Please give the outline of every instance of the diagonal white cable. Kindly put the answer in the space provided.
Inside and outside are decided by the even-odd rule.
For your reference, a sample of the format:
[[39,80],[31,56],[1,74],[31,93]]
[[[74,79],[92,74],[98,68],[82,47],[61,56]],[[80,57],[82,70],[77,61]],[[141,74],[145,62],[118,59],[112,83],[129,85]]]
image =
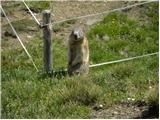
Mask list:
[[8,22],[16,36],[18,40],[22,46],[26,53],[30,59],[33,65],[37,71],[38,71],[38,70],[31,56],[22,42],[16,31],[12,25],[4,10],[0,4],[0,6],[2,11]]
[[152,53],[139,56],[127,58],[113,61],[106,62],[95,64],[89,66],[90,68],[104,65],[116,63],[127,61],[131,60],[145,57],[155,55],[159,53],[160,52],[154,52],[156,53]]
[[[91,68],[101,66],[111,64],[123,62],[131,60],[145,57],[149,56],[153,56],[154,55],[159,54],[159,52],[154,52],[156,53],[152,53],[139,56],[127,58],[122,59],[113,61],[105,62],[91,65],[88,66]],[[66,69],[63,71],[67,71],[67,69]]]
[[[106,11],[100,13],[90,14],[88,15],[75,17],[63,20],[50,23],[52,24],[56,24],[64,22],[73,20],[80,19],[88,17],[96,16],[105,14],[109,13],[108,14],[113,12],[127,9],[137,6],[138,6],[149,3],[153,2],[157,2],[159,0],[151,1],[153,0],[144,2],[131,5],[125,7],[117,8],[112,10]],[[35,16],[28,6],[25,2],[24,0],[23,1],[24,5],[26,6],[30,13],[37,23],[38,25],[42,27],[45,26],[49,25],[50,24],[41,25],[41,24]]]
[[[148,1],[144,2],[131,5],[125,7],[117,8],[112,10],[106,11],[99,13],[91,14],[83,16],[75,17],[63,20],[59,21],[53,22],[53,24],[56,24],[68,21],[73,20],[84,18],[89,17],[100,15],[107,14],[108,12],[108,14],[113,12],[127,9],[137,6],[138,6],[149,3],[153,2],[157,2],[155,1]],[[47,24],[46,23],[46,25],[47,25]],[[44,24],[44,26],[45,26],[45,25]]]
[[24,0],[23,1],[23,2],[26,7],[36,22],[40,27],[41,25],[40,23],[33,13],[25,2]]

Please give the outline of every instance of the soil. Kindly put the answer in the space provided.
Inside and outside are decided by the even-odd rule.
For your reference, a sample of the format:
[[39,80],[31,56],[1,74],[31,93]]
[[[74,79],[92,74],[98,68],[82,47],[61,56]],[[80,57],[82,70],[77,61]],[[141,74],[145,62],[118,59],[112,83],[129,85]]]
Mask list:
[[[129,5],[134,3],[136,2],[130,2],[126,1],[126,2],[119,1],[113,2],[109,1],[89,2],[72,2],[66,2],[54,1],[53,7],[54,19],[53,21],[57,21],[66,19],[78,16],[86,15],[90,14],[97,13],[113,9]],[[126,118],[124,119],[131,118],[144,118],[146,117],[144,116],[150,115],[146,118],[159,118],[156,116],[152,115],[151,116],[149,111],[149,107],[145,105],[141,106],[126,104],[120,104],[122,103],[115,105],[97,110],[93,110],[90,117],[93,118]],[[97,22],[101,20],[103,16],[97,16],[95,17],[90,17],[78,20],[77,20],[71,24],[66,27],[63,28],[58,31],[53,33],[54,36],[62,39],[67,40],[70,33],[73,28],[80,25],[83,26],[86,31],[87,31]],[[135,7],[126,12],[131,19],[133,19],[145,21],[146,18],[140,14],[140,12],[142,8],[138,7]],[[17,11],[12,15],[9,16],[10,20],[12,21],[17,20],[22,18],[33,19],[30,15],[30,14],[23,10],[19,11]],[[11,49],[20,46],[18,42],[15,38],[9,37],[7,37],[7,41],[6,45],[1,49],[2,51],[7,49],[5,48],[7,48]],[[25,44],[29,41],[33,40],[34,36],[37,32],[36,31],[31,34],[21,32],[22,33],[18,33]],[[7,23],[5,18],[3,16],[2,19],[2,27]],[[42,17],[41,13],[36,14],[36,16],[40,21]],[[2,46],[4,42],[6,42],[6,41],[2,41]],[[2,28],[2,33],[4,32]],[[66,43],[66,41],[63,42]],[[145,113],[146,115],[143,114]]]
[[159,114],[158,116],[159,111],[158,110],[158,106],[150,107],[145,104],[143,105],[133,104],[135,105],[126,103],[121,103],[119,104],[113,105],[109,107],[100,109],[98,110],[93,110],[90,117],[93,119],[93,118],[98,119],[146,119],[146,118],[148,119],[152,119],[159,118]]
[[[58,21],[75,17],[80,16],[91,14],[99,13],[101,12],[110,10],[121,7],[131,4],[135,3],[133,2],[121,2],[123,1],[115,2],[107,1],[91,2],[87,1],[83,2],[83,1],[76,2],[72,1],[73,2],[63,1],[64,2],[58,1],[54,1],[53,7],[51,7],[54,14],[53,20],[51,21]],[[68,39],[67,39],[73,28],[77,26],[82,26],[86,32],[87,31],[88,31],[90,27],[91,27],[97,22],[101,20],[103,16],[97,16],[93,17],[90,17],[82,19],[76,20],[72,24],[62,27],[58,32],[54,32],[53,35],[54,36],[67,41],[64,41],[64,44],[66,44]],[[14,10],[13,14],[8,15],[10,21],[16,21],[24,19],[33,19],[30,14],[30,13],[20,7],[17,7],[17,9],[18,10]],[[14,40],[15,38],[8,36],[10,37],[4,36],[10,41],[6,41],[9,43],[14,45],[10,46],[9,48],[16,48],[16,46],[15,45],[18,44],[18,41]],[[20,4],[24,5],[23,4],[23,3],[19,1],[13,2],[2,1],[2,5],[4,4],[8,6],[11,6],[15,4],[18,6]],[[28,31],[28,33],[27,34],[22,32],[21,33],[17,33],[19,34],[21,39],[25,41],[24,42],[30,41],[31,39],[25,39],[28,38],[27,35],[29,32],[34,33],[32,31]],[[2,17],[1,21],[2,23],[2,37],[3,39],[5,30],[4,32],[3,26],[7,24],[8,23],[5,18],[6,17]],[[40,22],[42,19],[42,14],[40,13],[33,13]],[[3,49],[7,49],[5,45],[5,48],[2,45],[2,51]],[[33,34],[31,36],[30,38],[32,38],[35,36],[32,36]]]

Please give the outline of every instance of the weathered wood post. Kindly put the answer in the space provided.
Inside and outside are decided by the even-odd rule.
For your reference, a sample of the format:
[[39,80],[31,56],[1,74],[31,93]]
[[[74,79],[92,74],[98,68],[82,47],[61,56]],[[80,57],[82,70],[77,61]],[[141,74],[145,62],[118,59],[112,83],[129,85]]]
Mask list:
[[50,72],[52,69],[52,49],[51,34],[52,36],[51,32],[52,34],[51,30],[52,32],[51,26],[52,28],[51,21],[51,14],[50,10],[44,10],[43,13],[43,26],[44,24],[43,28],[43,32],[44,44],[44,69],[46,72]]

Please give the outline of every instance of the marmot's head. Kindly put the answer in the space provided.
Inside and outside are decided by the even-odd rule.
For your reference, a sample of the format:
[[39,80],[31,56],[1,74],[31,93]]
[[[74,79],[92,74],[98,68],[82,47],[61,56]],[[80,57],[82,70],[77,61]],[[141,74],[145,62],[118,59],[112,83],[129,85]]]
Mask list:
[[83,28],[78,27],[80,28],[76,28],[72,31],[71,36],[73,39],[74,37],[74,41],[79,41],[84,39],[84,33],[82,29]]

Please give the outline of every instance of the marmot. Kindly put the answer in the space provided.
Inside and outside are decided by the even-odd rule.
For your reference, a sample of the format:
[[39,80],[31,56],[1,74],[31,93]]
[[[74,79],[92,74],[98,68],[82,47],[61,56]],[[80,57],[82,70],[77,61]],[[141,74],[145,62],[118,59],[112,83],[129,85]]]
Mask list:
[[80,75],[84,75],[89,73],[89,50],[88,41],[84,34],[83,30],[81,29],[83,28],[77,27],[79,28],[75,28],[71,33],[69,37],[69,43],[68,60],[68,73],[70,76],[73,75],[77,74]]

